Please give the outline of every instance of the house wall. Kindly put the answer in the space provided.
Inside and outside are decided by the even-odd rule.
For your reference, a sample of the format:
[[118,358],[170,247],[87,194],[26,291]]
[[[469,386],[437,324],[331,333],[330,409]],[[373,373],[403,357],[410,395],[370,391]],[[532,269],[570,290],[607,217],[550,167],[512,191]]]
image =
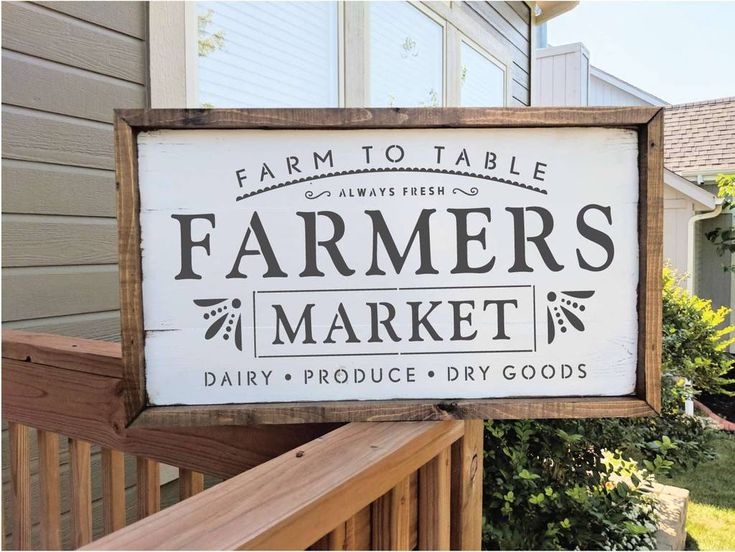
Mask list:
[[2,315],[4,326],[103,339],[118,339],[119,331],[115,196],[112,119],[114,107],[145,107],[147,94],[146,4],[142,2],[15,2],[2,5],[3,114],[2,163],[3,195],[2,208],[3,296]]
[[[144,2],[15,2],[2,5],[2,179],[3,183],[2,206],[2,326],[105,339],[118,339],[119,331],[114,161],[113,154],[113,108],[146,106],[147,102],[147,8]],[[70,546],[69,484],[67,443],[64,439],[61,446],[62,534],[66,547]],[[95,535],[101,534],[100,452],[95,448],[92,456]],[[37,440],[31,436],[32,511],[38,512]],[[8,497],[7,431],[3,422],[3,496]],[[129,499],[135,496],[135,458],[127,457],[126,466]],[[3,523],[6,538],[11,534],[12,522]],[[39,546],[37,525],[33,533],[35,547]],[[129,520],[134,519],[134,499],[129,510]],[[4,513],[10,514],[8,500],[3,500]]]
[[681,274],[685,274],[688,269],[688,229],[689,219],[695,214],[694,203],[687,196],[668,186],[664,186],[664,260],[667,262]]
[[523,2],[518,1],[506,2],[461,2],[456,4],[460,9],[486,28],[487,32],[506,46],[510,52],[513,61],[511,71],[513,80],[512,85],[510,106],[521,107],[530,105],[530,83],[532,50],[531,49],[531,17],[530,8]]
[[542,106],[586,106],[588,102],[589,82],[589,53],[581,43],[575,43],[556,47],[550,47],[536,50],[536,77],[538,84],[536,91],[535,105]]
[[589,80],[589,106],[648,106],[653,104],[618,87],[599,78],[592,74]]

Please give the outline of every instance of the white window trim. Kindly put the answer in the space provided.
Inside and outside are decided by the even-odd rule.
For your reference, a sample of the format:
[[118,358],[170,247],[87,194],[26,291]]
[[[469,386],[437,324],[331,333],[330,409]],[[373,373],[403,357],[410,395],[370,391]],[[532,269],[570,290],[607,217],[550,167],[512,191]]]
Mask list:
[[[468,37],[460,32],[460,60],[461,58],[461,47],[463,43],[474,50],[480,55],[489,61],[503,71],[503,107],[509,104],[512,93],[511,87],[512,85],[512,77],[508,66],[504,64],[484,48]],[[459,79],[459,91],[458,100],[461,104],[461,73]],[[462,66],[460,63],[460,72]]]
[[[198,37],[196,3],[178,0],[153,2],[149,3],[149,82],[151,107],[159,108],[199,107],[197,96]],[[411,2],[414,6],[443,27],[443,83],[442,106],[460,106],[461,44],[463,40],[495,62],[505,71],[504,105],[509,106],[512,100],[512,57],[507,47],[488,33],[486,28],[457,7],[457,2],[440,1]],[[338,22],[338,53],[339,105],[346,107],[365,107],[369,98],[369,38],[367,2],[348,1],[339,3]]]

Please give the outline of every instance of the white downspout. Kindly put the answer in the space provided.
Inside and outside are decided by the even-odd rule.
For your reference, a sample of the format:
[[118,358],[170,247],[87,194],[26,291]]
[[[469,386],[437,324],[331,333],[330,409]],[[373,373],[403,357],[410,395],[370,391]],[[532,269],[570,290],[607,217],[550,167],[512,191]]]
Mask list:
[[696,222],[717,217],[721,214],[723,206],[723,202],[722,198],[718,198],[715,208],[711,211],[692,216],[688,222],[688,230],[687,234],[688,242],[687,271],[688,276],[687,283],[687,290],[690,294],[694,294],[694,272],[695,242],[694,235]]

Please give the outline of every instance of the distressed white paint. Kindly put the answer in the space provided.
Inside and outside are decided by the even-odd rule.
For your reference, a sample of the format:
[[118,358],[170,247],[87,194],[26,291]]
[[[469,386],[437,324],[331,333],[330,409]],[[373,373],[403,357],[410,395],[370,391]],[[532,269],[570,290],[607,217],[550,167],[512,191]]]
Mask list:
[[[140,174],[144,320],[147,389],[152,405],[360,399],[538,396],[625,395],[634,391],[638,326],[636,313],[638,272],[637,217],[638,195],[637,139],[634,131],[615,129],[558,129],[306,130],[172,130],[143,133],[138,137]],[[415,274],[419,264],[418,243],[414,243],[401,273],[396,274],[380,243],[378,262],[387,275],[366,275],[371,263],[372,229],[366,210],[381,211],[401,252],[422,209],[437,209],[431,217],[431,261],[438,274]],[[298,277],[304,267],[304,221],[295,212],[337,212],[347,227],[338,247],[354,275],[339,275],[323,247],[318,249],[318,264],[325,277]],[[534,246],[529,244],[527,260],[534,272],[508,272],[514,261],[513,218],[506,208],[539,206],[553,213],[554,227],[547,241],[563,271],[547,269]],[[289,180],[284,158],[297,155],[305,177],[332,171],[395,167],[458,169],[520,182],[546,190],[546,194],[499,182],[457,175],[420,172],[380,172],[324,178],[282,187],[236,202],[236,196]],[[247,279],[227,279],[254,211],[258,213],[286,278],[263,278],[266,265],[261,255],[245,256],[240,266]],[[452,312],[445,301],[500,299],[516,298],[519,307],[507,309],[506,340],[497,340],[497,311],[474,308],[473,327],[463,326],[463,333],[478,332],[476,340],[452,341]],[[468,233],[486,232],[485,247],[475,240],[468,245],[470,266],[481,266],[495,255],[495,266],[486,274],[452,274],[457,251],[455,221],[447,208],[491,208],[491,223],[478,213],[469,217]],[[593,289],[583,312],[570,306],[586,326],[582,333],[571,327],[547,343],[547,294]],[[610,227],[601,212],[588,212],[588,223],[610,235],[615,247],[614,261],[605,271],[593,272],[579,269],[576,249],[593,265],[605,261],[604,249],[579,235],[576,220],[581,207],[591,204],[610,206],[613,223]],[[204,336],[212,321],[193,299],[224,298],[230,313],[233,299],[241,300],[242,352],[221,331],[207,341]],[[175,280],[181,265],[180,226],[171,214],[206,214],[216,214],[215,228],[201,219],[193,224],[194,241],[210,236],[210,255],[199,247],[193,249],[193,267],[201,280]],[[274,344],[274,302],[282,305],[294,324],[306,303],[313,303],[314,344]],[[369,343],[369,302],[392,301],[396,307],[394,326],[402,342]],[[411,341],[409,301],[444,301],[429,318],[442,340]],[[345,331],[334,332],[335,344],[323,343],[340,301],[344,304],[361,343],[345,343]],[[332,151],[334,168],[314,170],[312,153]],[[396,164],[385,160],[384,150],[395,143],[405,148],[405,158]],[[442,186],[444,195],[403,196],[404,189]],[[317,216],[317,240],[328,240],[334,232],[328,219]],[[360,190],[395,190],[392,197],[339,197]],[[363,370],[365,383],[334,383],[342,368],[349,378]],[[542,229],[539,217],[527,212],[527,235],[534,236]],[[498,155],[495,170],[482,167],[487,150]],[[547,163],[543,182],[532,178],[537,161]],[[466,148],[472,168],[455,165],[461,149]],[[370,383],[370,370],[383,368],[383,382]],[[528,364],[535,368],[535,378],[525,380],[520,371]],[[259,180],[264,161],[276,177]],[[544,365],[554,366],[555,375],[546,379],[540,373]],[[205,371],[214,374],[218,384],[205,387]],[[573,367],[573,377],[559,377],[564,364]],[[240,188],[235,172],[244,168],[247,178]],[[235,384],[240,373],[241,385],[220,385],[225,374]],[[445,146],[441,163],[437,163],[435,145]],[[366,166],[364,146],[371,145],[371,164]],[[325,370],[329,383],[319,383],[319,370]],[[386,382],[391,368],[400,381]],[[519,175],[509,173],[512,157]],[[414,381],[405,381],[410,367]],[[252,235],[247,247],[257,248]],[[256,377],[247,385],[248,371]],[[271,373],[266,386],[262,373]]]

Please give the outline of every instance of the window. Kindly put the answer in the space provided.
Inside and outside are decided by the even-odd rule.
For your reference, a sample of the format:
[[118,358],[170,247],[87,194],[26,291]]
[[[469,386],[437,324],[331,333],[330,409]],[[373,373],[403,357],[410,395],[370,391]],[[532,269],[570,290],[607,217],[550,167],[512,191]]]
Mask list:
[[472,15],[463,2],[364,1],[260,1],[151,2],[150,7],[150,75],[151,105],[158,107],[325,107],[502,106],[509,102],[512,60],[508,45],[495,38],[487,23]]
[[443,106],[443,26],[408,2],[371,2],[369,6],[369,105],[378,107],[393,106]]
[[338,60],[338,4],[334,2],[226,2],[200,2],[197,6],[198,34],[198,102],[205,107],[335,107],[339,105]]
[[505,70],[488,56],[463,40],[461,44],[460,99],[460,105],[464,107],[499,107],[505,105]]

